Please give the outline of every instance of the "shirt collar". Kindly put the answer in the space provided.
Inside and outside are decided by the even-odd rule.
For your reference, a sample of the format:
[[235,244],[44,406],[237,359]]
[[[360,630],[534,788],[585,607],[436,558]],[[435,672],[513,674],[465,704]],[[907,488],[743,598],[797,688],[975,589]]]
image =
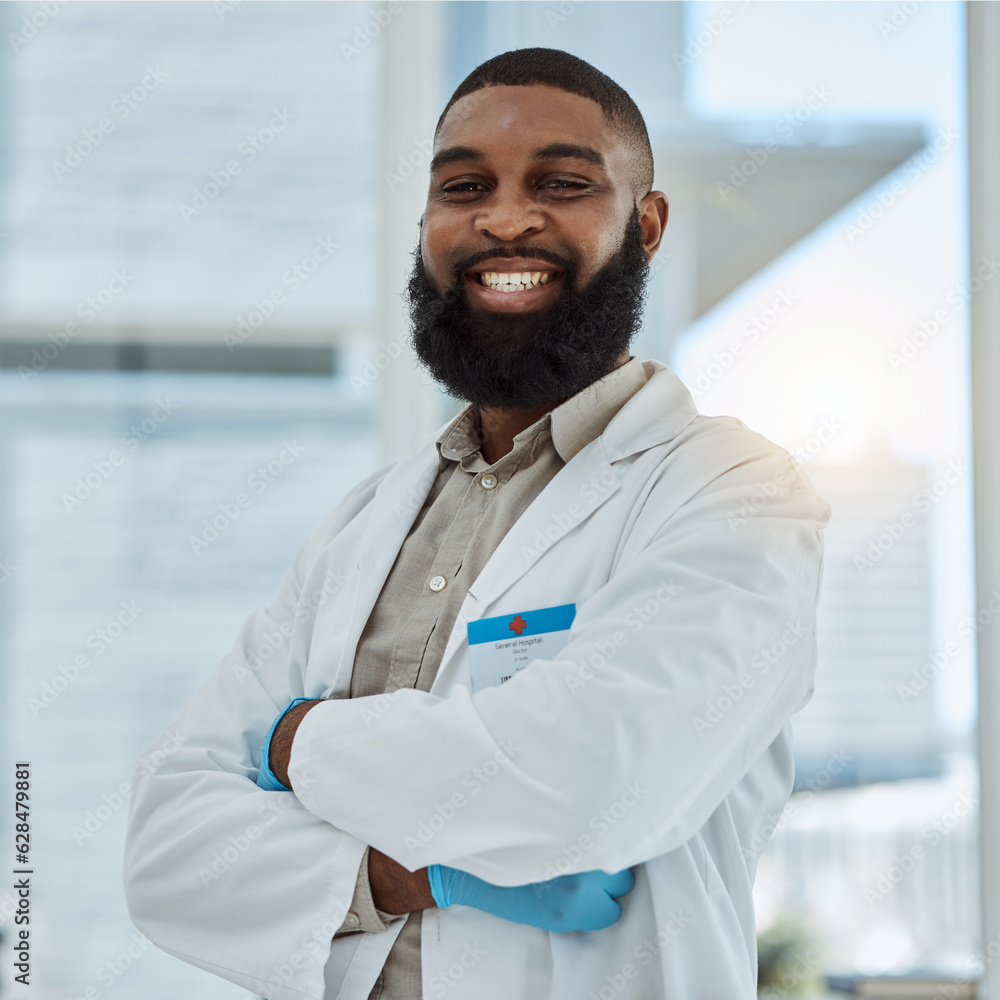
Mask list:
[[445,460],[458,461],[480,449],[479,416],[472,404],[468,405],[451,420],[437,438],[436,443],[439,454],[439,468]]
[[[584,447],[601,434],[614,415],[649,378],[639,358],[630,357],[629,361],[591,384],[541,417],[533,424],[514,437],[515,442],[535,435],[546,425],[550,426],[553,445],[564,462],[568,462]],[[444,460],[459,461],[480,449],[479,415],[471,403],[448,423],[436,440],[440,463]]]
[[555,408],[550,414],[553,444],[562,459],[567,463],[589,443],[601,435],[614,415],[649,379],[640,359],[631,356],[627,362],[585,388]]

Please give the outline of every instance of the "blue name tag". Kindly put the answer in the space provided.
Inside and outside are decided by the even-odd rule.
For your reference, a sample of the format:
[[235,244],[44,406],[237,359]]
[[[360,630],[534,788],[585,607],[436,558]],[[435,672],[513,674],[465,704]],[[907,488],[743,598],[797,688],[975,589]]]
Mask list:
[[468,623],[471,683],[473,692],[504,683],[535,659],[551,659],[565,647],[576,610],[575,603],[493,617]]

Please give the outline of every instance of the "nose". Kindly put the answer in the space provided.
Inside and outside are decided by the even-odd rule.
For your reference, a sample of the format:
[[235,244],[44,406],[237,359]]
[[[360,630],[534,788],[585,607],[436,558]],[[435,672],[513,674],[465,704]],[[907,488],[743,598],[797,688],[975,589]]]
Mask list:
[[546,227],[546,217],[534,201],[529,192],[515,189],[512,185],[501,185],[496,188],[484,202],[475,220],[476,227],[481,233],[505,242],[516,240],[523,236],[540,232]]

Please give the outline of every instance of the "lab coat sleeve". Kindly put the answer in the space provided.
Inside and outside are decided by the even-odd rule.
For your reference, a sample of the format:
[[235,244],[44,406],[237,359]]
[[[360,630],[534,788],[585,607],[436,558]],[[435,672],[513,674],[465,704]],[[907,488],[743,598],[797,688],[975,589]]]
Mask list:
[[[302,804],[413,869],[429,863],[450,864],[497,884],[522,884],[581,869],[619,870],[678,847],[691,838],[767,749],[812,692],[815,661],[815,615],[821,567],[822,531],[830,513],[787,453],[733,421],[697,462],[675,466],[670,483],[654,481],[623,540],[611,579],[578,608],[568,644],[556,660],[535,660],[505,684],[473,693],[458,685],[443,698],[413,690],[398,691],[389,705],[358,699],[320,704],[305,717],[293,744],[289,776]],[[587,546],[586,524],[541,557],[536,570],[562,545]],[[679,505],[676,498],[678,478],[701,482]]]
[[377,482],[376,474],[350,493],[297,554],[270,607],[257,609],[244,624],[231,651],[133,767],[133,783],[124,861],[124,884],[130,913],[135,923],[159,948],[266,998],[322,998],[324,991],[323,971],[332,938],[347,914],[366,844],[305,809],[292,793],[263,791],[255,785],[261,743],[276,714],[293,697],[303,694],[300,677],[289,669],[289,636],[298,609],[303,577],[316,552],[361,510]]

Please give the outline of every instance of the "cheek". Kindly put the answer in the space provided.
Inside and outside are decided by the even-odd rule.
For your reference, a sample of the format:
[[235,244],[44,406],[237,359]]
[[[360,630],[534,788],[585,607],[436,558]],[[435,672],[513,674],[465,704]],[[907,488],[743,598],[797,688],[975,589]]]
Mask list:
[[574,246],[581,262],[580,274],[581,280],[588,281],[591,276],[601,269],[620,248],[626,227],[627,214],[622,218],[608,219],[607,211],[595,211],[590,218],[574,218],[571,232],[568,226],[564,234],[566,241]]
[[420,234],[420,247],[425,269],[430,276],[439,284],[450,284],[454,277],[448,262],[453,258],[452,250],[456,241],[453,234],[446,228],[432,218],[425,217]]
[[426,230],[422,230],[419,242],[420,254],[425,271],[430,272],[432,265],[432,258],[426,234]]
[[587,263],[581,270],[580,277],[582,282],[588,282],[610,259],[618,248],[618,242],[613,234],[599,236],[591,243],[581,249],[583,258]]

